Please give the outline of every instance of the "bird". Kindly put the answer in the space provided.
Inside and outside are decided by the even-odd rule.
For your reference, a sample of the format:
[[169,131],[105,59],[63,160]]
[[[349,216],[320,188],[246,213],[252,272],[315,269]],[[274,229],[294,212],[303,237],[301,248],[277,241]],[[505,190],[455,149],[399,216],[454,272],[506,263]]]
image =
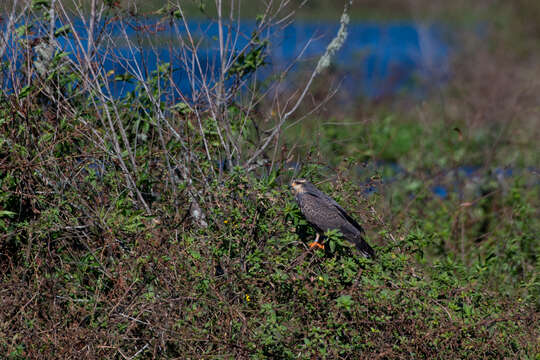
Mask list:
[[310,248],[317,247],[324,249],[324,246],[319,243],[320,236],[330,229],[338,229],[346,239],[353,243],[362,255],[366,258],[371,258],[375,257],[375,253],[373,249],[364,239],[364,230],[335,200],[315,187],[312,183],[304,179],[295,179],[290,184],[301,212],[309,223],[317,230],[315,241],[310,244]]

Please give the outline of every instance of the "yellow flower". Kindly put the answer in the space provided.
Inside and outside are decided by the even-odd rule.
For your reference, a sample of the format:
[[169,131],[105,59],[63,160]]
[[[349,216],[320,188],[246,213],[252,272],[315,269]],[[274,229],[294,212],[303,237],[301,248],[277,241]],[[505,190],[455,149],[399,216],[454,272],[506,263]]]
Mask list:
[[245,296],[246,301],[249,302],[250,301],[250,297],[247,293]]
[[228,222],[228,220],[224,220],[224,223],[227,224]]
[[321,276],[318,277],[319,281],[323,281],[323,277]]

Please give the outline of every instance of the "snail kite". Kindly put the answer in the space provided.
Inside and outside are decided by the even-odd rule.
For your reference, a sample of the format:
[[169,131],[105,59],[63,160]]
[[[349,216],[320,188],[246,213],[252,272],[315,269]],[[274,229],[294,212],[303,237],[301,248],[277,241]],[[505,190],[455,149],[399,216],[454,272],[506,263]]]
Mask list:
[[343,208],[333,199],[319,190],[311,183],[303,179],[292,180],[291,185],[300,209],[306,219],[317,231],[316,239],[310,246],[324,248],[319,242],[319,238],[321,234],[331,229],[336,229],[340,231],[346,239],[355,244],[357,248],[365,258],[375,257],[374,251],[370,246],[363,238],[364,230],[353,218],[349,216]]

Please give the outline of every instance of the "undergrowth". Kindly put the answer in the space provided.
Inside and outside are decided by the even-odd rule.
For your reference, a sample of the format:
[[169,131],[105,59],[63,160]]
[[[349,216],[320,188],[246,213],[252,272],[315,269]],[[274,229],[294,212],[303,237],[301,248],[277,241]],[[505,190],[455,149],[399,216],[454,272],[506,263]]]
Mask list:
[[[367,226],[369,240],[379,254],[375,260],[363,260],[356,251],[331,233],[328,241],[336,242],[322,251],[311,251],[306,244],[315,236],[300,214],[286,185],[277,178],[256,179],[235,168],[224,184],[213,184],[209,191],[213,193],[211,224],[206,230],[191,226],[185,205],[175,217],[164,200],[152,204],[160,215],[149,217],[133,207],[116,183],[113,169],[100,179],[90,170],[76,186],[58,195],[43,195],[34,170],[28,166],[2,170],[3,208],[11,201],[13,205],[3,212],[2,263],[1,351],[10,358],[65,358],[78,356],[117,357],[138,354],[143,357],[189,358],[214,357],[237,358],[358,358],[378,356],[385,358],[534,358],[538,352],[538,220],[530,203],[539,196],[537,189],[531,191],[516,182],[508,194],[496,196],[501,215],[488,238],[478,244],[469,243],[466,259],[460,259],[451,234],[456,210],[451,200],[443,204],[435,198],[410,206],[407,230],[385,225],[375,210],[384,200],[379,195],[365,196],[365,188],[345,180],[322,186]],[[12,180],[16,169],[26,184],[35,179],[32,188],[25,188],[22,181]],[[76,211],[78,207],[92,210],[92,217]],[[29,208],[27,215],[15,212],[15,207]]]

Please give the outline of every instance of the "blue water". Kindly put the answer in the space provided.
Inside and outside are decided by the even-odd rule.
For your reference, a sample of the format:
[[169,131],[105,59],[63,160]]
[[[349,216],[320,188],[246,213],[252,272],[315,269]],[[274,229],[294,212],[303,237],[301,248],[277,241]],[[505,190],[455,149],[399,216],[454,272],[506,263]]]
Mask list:
[[[375,161],[365,166],[356,167],[356,174],[364,188],[364,194],[383,193],[393,186],[403,187],[412,182],[420,182],[428,186],[432,194],[441,199],[447,199],[453,196],[461,200],[466,198],[483,196],[482,191],[487,186],[491,186],[495,183],[504,190],[510,183],[519,177],[528,187],[535,187],[540,185],[540,169],[534,167],[522,168],[510,166],[503,167],[487,168],[476,165],[462,165],[440,171],[433,175],[430,171],[410,172],[395,162]],[[376,181],[372,179],[373,174],[382,174],[380,180]],[[409,195],[413,196],[419,190],[411,190]]]
[[[451,52],[451,47],[442,27],[435,25],[428,26],[411,22],[385,23],[365,22],[349,24],[347,42],[334,58],[334,65],[343,74],[342,87],[357,94],[373,98],[394,94],[403,90],[421,91],[427,85],[439,85],[449,78],[449,59]],[[320,23],[300,22],[286,29],[278,46],[271,54],[278,64],[290,62],[299,53],[303,46],[310,38],[319,34],[323,36],[313,41],[305,53],[305,58],[316,58],[321,55],[337,31],[338,25],[334,23]]]
[[[348,38],[341,50],[336,54],[330,71],[336,75],[336,82],[341,84],[341,90],[347,92],[351,99],[362,96],[375,99],[405,91],[422,96],[426,89],[443,84],[450,77],[449,60],[452,50],[446,31],[442,26],[421,24],[412,22],[352,22],[348,28]],[[193,91],[180,58],[181,51],[175,30],[185,36],[186,30],[182,23],[164,24],[164,28],[152,35],[147,31],[137,29],[138,23],[125,26],[113,22],[107,29],[115,39],[120,39],[124,33],[134,40],[138,36],[154,38],[158,44],[166,44],[170,39],[177,45],[172,49],[165,45],[143,48],[139,51],[131,52],[122,41],[117,41],[117,46],[107,56],[102,65],[107,72],[113,69],[115,74],[124,74],[127,66],[145,68],[145,76],[155,69],[159,63],[170,62],[174,70],[172,79],[182,94],[189,96]],[[297,58],[306,44],[310,43],[289,77],[292,86],[297,85],[295,77],[299,72],[312,70],[316,62],[338,30],[339,23],[327,21],[298,21],[285,28],[269,30],[260,37],[268,36],[270,41],[267,51],[267,64],[261,72],[259,79],[282,72]],[[203,72],[196,75],[211,77],[220,66],[218,58],[218,26],[210,21],[191,21],[187,26],[194,37],[207,39],[198,50]],[[233,35],[239,34],[235,49],[240,49],[247,44],[250,35],[256,27],[255,22],[243,22],[238,31],[230,30]],[[73,35],[58,39],[61,47],[75,56],[77,52]],[[119,81],[112,87],[113,96],[119,96],[134,88],[133,84]],[[83,40],[82,46],[86,49],[86,32],[80,22],[75,24],[76,30]],[[142,25],[149,25],[153,30],[159,19],[149,19]]]

